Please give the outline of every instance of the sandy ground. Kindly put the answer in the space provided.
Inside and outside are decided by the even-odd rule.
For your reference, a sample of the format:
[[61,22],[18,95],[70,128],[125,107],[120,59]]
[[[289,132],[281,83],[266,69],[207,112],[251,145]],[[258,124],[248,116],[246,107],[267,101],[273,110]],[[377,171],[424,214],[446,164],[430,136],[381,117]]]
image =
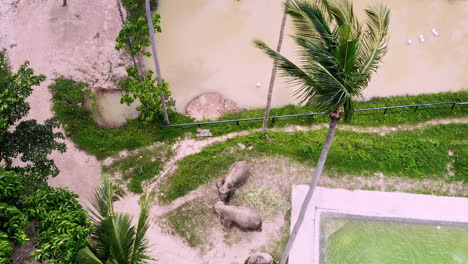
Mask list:
[[[47,88],[55,77],[63,75],[74,79],[88,82],[93,89],[115,89],[114,80],[124,75],[127,58],[114,49],[114,40],[120,29],[121,25],[115,0],[91,0],[69,1],[68,7],[62,7],[60,1],[46,0],[27,1],[23,0],[2,0],[0,4],[0,48],[6,48],[9,60],[13,69],[17,69],[24,61],[28,60],[35,71],[46,75],[48,79],[39,86],[34,88],[33,93],[28,99],[32,108],[26,119],[35,119],[41,122],[52,117],[51,106],[51,96]],[[100,165],[95,158],[77,149],[70,140],[66,138],[67,152],[63,154],[53,153],[52,157],[61,171],[57,177],[50,180],[50,184],[54,186],[68,187],[80,195],[80,202],[86,203],[90,189],[99,181]]]

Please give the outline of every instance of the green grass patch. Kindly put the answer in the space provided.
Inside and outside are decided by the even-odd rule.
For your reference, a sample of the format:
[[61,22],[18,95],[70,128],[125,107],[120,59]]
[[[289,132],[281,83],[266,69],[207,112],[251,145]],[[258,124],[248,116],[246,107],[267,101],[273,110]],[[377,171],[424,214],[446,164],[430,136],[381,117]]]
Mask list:
[[[412,124],[439,118],[458,117],[467,116],[468,110],[467,105],[457,105],[453,110],[451,105],[442,105],[440,106],[429,106],[419,107],[416,112],[414,108],[390,109],[384,115],[384,110],[359,112],[356,113],[351,124],[359,126],[388,126],[404,124]],[[374,98],[368,101],[356,102],[356,109],[384,107],[388,106],[409,105],[426,103],[447,102],[468,102],[468,89],[463,91],[432,94],[425,94],[414,96],[398,96],[392,97]],[[236,131],[261,128],[263,120],[256,121],[241,121],[238,126],[236,123],[230,123],[203,125],[203,128],[208,128],[212,130],[213,135],[220,135]],[[274,124],[270,119],[269,124],[270,127],[283,127],[289,125],[309,125],[317,123],[324,123],[328,122],[328,115],[320,115],[315,117],[309,117],[311,116],[275,119]],[[275,116],[310,113],[320,111],[303,106],[288,105],[286,106],[272,109],[270,116]],[[226,120],[250,118],[261,117],[264,115],[264,109],[253,109],[245,112],[234,114],[228,114],[220,118],[220,120]]]
[[131,192],[138,193],[143,193],[142,182],[150,179],[161,172],[163,169],[164,162],[173,154],[169,145],[161,145],[149,148],[141,149],[132,153],[126,157],[117,159],[109,166],[102,167],[103,172],[113,175],[119,174],[122,180],[127,183],[127,187]]
[[[111,156],[123,150],[131,150],[149,145],[155,142],[168,141],[173,141],[177,138],[188,133],[195,133],[197,127],[181,127],[160,129],[158,123],[152,124],[143,123],[138,119],[129,120],[122,128],[101,128],[93,120],[91,111],[87,110],[83,107],[86,97],[92,96],[86,84],[63,78],[58,78],[50,87],[53,97],[53,108],[58,118],[63,125],[67,136],[71,138],[79,148],[101,159]],[[376,112],[357,113],[352,125],[367,126],[391,125],[420,122],[437,118],[456,117],[462,117],[467,115],[466,106],[457,106],[452,110],[450,105],[433,107],[422,107],[416,112],[412,109],[389,110],[385,116],[382,111]],[[357,108],[362,108],[409,104],[438,102],[443,101],[468,101],[468,90],[459,92],[400,97],[376,98],[366,102],[357,102]],[[257,128],[261,128],[261,121],[245,121],[238,126],[234,123],[203,125],[203,128],[209,128],[215,136],[237,131]],[[275,123],[274,127],[282,127],[290,124],[305,125],[327,122],[327,117],[324,115],[316,118],[306,117],[278,119]],[[306,107],[289,105],[284,107],[272,109],[271,115],[281,115],[314,112]],[[241,118],[260,117],[264,114],[262,109],[255,109],[242,113],[225,115],[221,120]],[[179,113],[174,113],[170,118],[172,124],[191,123],[192,119]]]
[[468,144],[461,144],[456,146],[454,150],[454,158],[453,169],[455,173],[455,177],[454,180],[461,181],[468,183]]
[[[382,136],[375,133],[360,133],[349,131],[337,130],[332,148],[329,153],[325,169],[329,175],[351,174],[356,175],[371,175],[376,172],[381,172],[390,176],[402,176],[420,179],[447,175],[447,165],[450,160],[447,150],[461,144],[468,134],[468,124],[453,124],[451,125],[438,125],[425,130],[401,131]],[[281,155],[303,163],[310,166],[314,166],[320,154],[327,130],[323,129],[314,131],[293,133],[275,132],[269,132],[269,140],[264,140],[260,133],[255,133],[245,136],[237,137],[213,146],[206,148],[200,152],[189,156],[177,162],[178,169],[161,185],[162,201],[168,202],[180,197],[226,172],[229,166],[237,160],[244,159],[249,155],[265,154],[270,155]],[[253,146],[253,150],[232,150],[240,143],[249,146]],[[468,180],[466,175],[456,173],[456,180]]]
[[[167,141],[173,140],[190,130],[179,128],[169,128],[162,130],[157,126],[160,124],[146,124],[137,119],[130,120],[121,128],[103,128],[98,126],[93,120],[91,111],[85,109],[85,97],[92,95],[85,83],[75,81],[63,78],[59,78],[49,87],[53,97],[53,109],[64,128],[67,136],[71,138],[77,147],[101,159],[111,156],[123,150],[130,150],[149,145],[155,142]],[[181,114],[176,113],[170,117],[173,122],[189,122],[192,120]]]

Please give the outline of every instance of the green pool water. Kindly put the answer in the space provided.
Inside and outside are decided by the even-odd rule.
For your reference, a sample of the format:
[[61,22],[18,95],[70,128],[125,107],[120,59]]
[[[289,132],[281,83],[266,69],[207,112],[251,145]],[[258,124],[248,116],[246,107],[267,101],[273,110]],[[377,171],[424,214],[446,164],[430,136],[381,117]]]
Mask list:
[[468,264],[468,227],[464,226],[417,223],[364,219],[348,219],[340,217],[326,217],[321,219],[321,264],[461,264]]

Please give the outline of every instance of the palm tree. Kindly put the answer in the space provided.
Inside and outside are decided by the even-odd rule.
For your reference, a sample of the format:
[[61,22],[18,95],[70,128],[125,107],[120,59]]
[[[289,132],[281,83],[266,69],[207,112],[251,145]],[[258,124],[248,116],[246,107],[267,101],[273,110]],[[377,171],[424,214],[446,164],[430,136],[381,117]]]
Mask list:
[[[151,12],[150,5],[150,0],[146,0],[145,3],[146,14],[147,22],[149,27],[150,35],[150,40],[153,56],[156,71],[157,77],[157,83],[158,85],[162,85],[162,79],[159,61],[158,58],[155,42],[154,25],[153,25]],[[163,92],[161,92],[160,97],[163,112],[164,120],[165,124],[170,124],[169,120],[168,113],[165,96]]]
[[133,218],[127,214],[120,213],[116,213],[112,204],[122,198],[125,194],[122,190],[116,187],[107,177],[103,177],[101,185],[95,189],[91,201],[92,209],[90,213],[91,219],[95,225],[92,233],[88,239],[88,247],[80,250],[78,253],[78,263],[87,264],[139,264],[148,263],[147,260],[154,260],[146,254],[148,247],[148,240],[146,237],[146,233],[149,227],[149,210],[152,199],[152,194],[144,194],[140,200],[140,213],[136,227],[131,224]]
[[[264,118],[262,128],[262,134],[266,133],[268,121],[270,113],[271,108],[271,104],[273,89],[276,76],[277,68],[277,62],[275,59],[273,66],[269,86],[267,98],[267,103],[266,105]],[[276,51],[279,53],[281,50],[283,40],[286,21],[287,15],[287,10],[286,6],[285,6],[281,24],[279,37]]]
[[276,61],[283,76],[288,78],[291,82],[300,86],[296,93],[302,102],[309,106],[315,107],[322,111],[329,113],[329,128],[327,137],[305,199],[301,207],[301,211],[295,224],[280,263],[286,263],[290,251],[304,218],[305,214],[322,171],[332,142],[337,124],[344,114],[345,121],[351,121],[354,111],[354,101],[368,85],[372,73],[376,71],[378,66],[387,50],[389,17],[390,13],[385,5],[375,5],[365,9],[367,19],[363,27],[354,15],[352,3],[347,0],[336,2],[325,0],[318,0],[312,3],[298,0],[291,0],[286,3],[287,12],[291,16],[297,31],[296,35],[292,36],[299,47],[299,65],[295,64],[277,52],[267,46],[264,42],[256,40],[255,45]]

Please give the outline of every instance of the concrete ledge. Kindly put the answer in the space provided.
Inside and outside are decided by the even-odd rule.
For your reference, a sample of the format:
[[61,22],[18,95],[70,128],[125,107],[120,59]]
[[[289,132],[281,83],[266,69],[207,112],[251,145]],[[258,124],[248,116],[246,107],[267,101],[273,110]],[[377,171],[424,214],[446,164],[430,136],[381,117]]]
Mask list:
[[[319,264],[320,215],[324,212],[377,217],[406,219],[420,221],[430,221],[460,223],[468,223],[468,198],[449,197],[391,192],[363,191],[360,190],[352,191],[341,189],[333,189],[317,187],[307,213],[303,224],[300,230],[290,254],[289,261],[290,264]],[[296,221],[303,201],[310,186],[304,185],[293,186],[292,193],[292,201],[291,230]]]

